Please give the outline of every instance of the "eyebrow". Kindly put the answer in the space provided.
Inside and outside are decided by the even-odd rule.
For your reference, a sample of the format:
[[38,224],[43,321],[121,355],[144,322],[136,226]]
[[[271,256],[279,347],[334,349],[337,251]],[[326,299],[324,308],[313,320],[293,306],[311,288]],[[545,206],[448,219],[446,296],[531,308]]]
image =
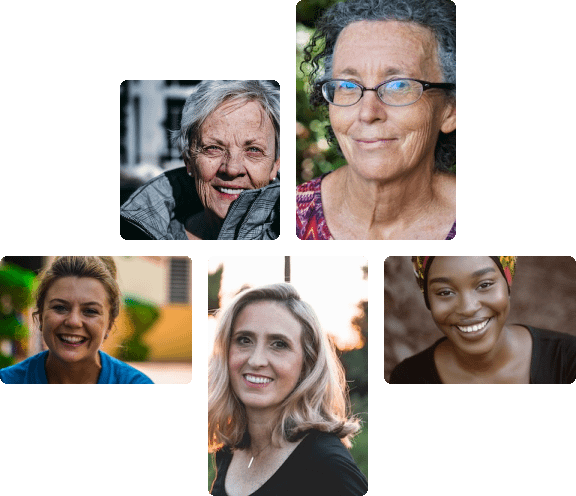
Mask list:
[[[406,74],[407,75],[403,77],[409,77],[404,69],[397,67],[388,67],[383,73],[379,73],[383,79],[381,80],[383,81],[387,80],[391,76],[397,76]],[[343,75],[347,75],[355,77],[361,79],[361,75],[356,69],[352,68],[346,68],[338,72],[338,74]]]
[[[495,273],[496,271],[494,268],[490,267],[485,267],[487,268],[480,269],[474,272],[470,275],[474,278],[493,272]],[[438,283],[447,283],[451,282],[451,279],[447,277],[438,277],[429,280],[429,284]]]
[[[91,305],[96,305],[101,307],[104,306],[100,303],[95,301],[91,301],[87,302],[83,302],[80,304],[84,306]],[[69,304],[69,301],[64,299],[56,298],[54,298],[49,301],[49,304],[55,302],[62,302],[68,304]]]
[[[281,333],[272,333],[270,334],[265,334],[265,337],[270,340],[278,340],[278,339],[286,341],[293,344],[293,340],[287,336]],[[245,335],[250,337],[254,337],[257,335],[253,331],[247,330],[241,330],[243,329],[233,332],[232,337],[239,335]]]

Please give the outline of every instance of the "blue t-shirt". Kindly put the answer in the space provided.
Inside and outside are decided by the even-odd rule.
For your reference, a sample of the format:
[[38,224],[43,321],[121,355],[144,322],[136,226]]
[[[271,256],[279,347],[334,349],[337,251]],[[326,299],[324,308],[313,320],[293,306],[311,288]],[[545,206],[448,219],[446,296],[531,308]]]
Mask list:
[[[0,370],[0,380],[6,384],[48,384],[45,368],[45,361],[49,351],[44,351],[12,366]],[[99,351],[102,366],[97,384],[153,384],[152,380],[144,374],[127,364],[101,351]]]

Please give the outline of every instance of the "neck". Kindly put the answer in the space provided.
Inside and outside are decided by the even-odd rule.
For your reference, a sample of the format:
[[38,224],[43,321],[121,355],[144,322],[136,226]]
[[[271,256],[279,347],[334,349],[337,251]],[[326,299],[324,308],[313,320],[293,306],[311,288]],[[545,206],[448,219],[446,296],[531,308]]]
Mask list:
[[489,352],[479,355],[462,354],[457,349],[453,348],[453,353],[457,363],[461,369],[473,374],[482,375],[494,374],[504,367],[514,356],[510,329],[505,325],[494,347]]
[[55,384],[96,384],[101,370],[101,365],[99,352],[93,361],[87,362],[84,361],[75,363],[64,362],[49,352],[45,364],[45,369],[48,383]]
[[434,171],[432,167],[420,167],[406,174],[383,181],[368,180],[356,174],[350,166],[341,169],[337,183],[337,193],[335,197],[335,205],[339,216],[348,218],[346,223],[351,226],[358,226],[364,233],[363,238],[389,239],[394,237],[395,233],[404,232],[412,226],[416,226],[431,215],[435,215],[443,205],[442,185],[448,176]]
[[271,444],[273,427],[278,420],[277,416],[275,412],[247,412],[248,416],[248,431],[250,435],[251,445],[250,449],[254,455]]

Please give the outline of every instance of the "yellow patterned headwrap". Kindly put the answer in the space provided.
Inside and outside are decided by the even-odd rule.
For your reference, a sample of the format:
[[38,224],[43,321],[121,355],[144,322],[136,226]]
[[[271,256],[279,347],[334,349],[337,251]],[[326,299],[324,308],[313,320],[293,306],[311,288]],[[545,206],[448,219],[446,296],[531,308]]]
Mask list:
[[[430,266],[435,257],[433,256],[413,256],[412,259],[415,275],[420,288],[424,296],[427,308],[430,308],[427,293],[427,279]],[[515,256],[491,256],[490,258],[495,262],[507,282],[509,292],[515,272],[516,258]]]

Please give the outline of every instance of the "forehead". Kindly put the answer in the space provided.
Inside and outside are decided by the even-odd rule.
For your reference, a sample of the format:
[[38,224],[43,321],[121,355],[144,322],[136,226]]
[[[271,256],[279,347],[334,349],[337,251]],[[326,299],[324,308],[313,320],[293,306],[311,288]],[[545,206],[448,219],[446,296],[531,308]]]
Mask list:
[[428,278],[429,283],[436,278],[443,278],[454,279],[475,277],[475,274],[490,269],[495,273],[499,274],[498,268],[493,260],[487,256],[465,256],[461,257],[435,257],[429,269]]
[[302,331],[300,323],[283,304],[272,301],[260,301],[249,304],[241,310],[236,319],[234,325],[233,332],[244,330],[248,330],[261,335],[276,333],[284,334],[296,341],[300,338]]
[[46,302],[56,298],[71,301],[76,301],[80,303],[85,302],[97,302],[103,305],[107,304],[108,300],[106,290],[103,284],[98,280],[93,278],[83,277],[81,278],[72,276],[70,277],[63,277],[58,279],[51,285],[46,294]]
[[418,78],[430,78],[439,80],[441,76],[441,71],[437,54],[437,43],[433,32],[429,29],[411,22],[387,21],[360,21],[349,24],[339,35],[334,52],[333,72],[336,77],[342,72],[351,72],[355,71],[361,74],[366,72],[377,73],[382,80],[388,76],[401,75]]
[[249,101],[241,100],[237,101],[225,102],[218,107],[209,115],[201,126],[200,132],[202,139],[216,138],[218,139],[239,137],[254,138],[270,139],[274,140],[274,127],[271,119],[264,110],[261,104],[255,101]]

